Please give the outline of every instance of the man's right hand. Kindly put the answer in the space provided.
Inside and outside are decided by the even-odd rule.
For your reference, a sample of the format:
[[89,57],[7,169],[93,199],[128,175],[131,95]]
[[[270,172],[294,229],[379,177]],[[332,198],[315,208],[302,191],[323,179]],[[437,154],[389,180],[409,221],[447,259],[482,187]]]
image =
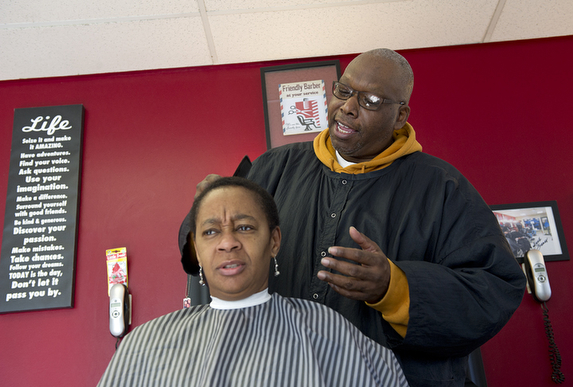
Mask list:
[[215,174],[210,174],[205,177],[205,179],[198,183],[196,187],[196,192],[194,198],[195,198],[199,195],[212,183],[217,180],[221,178],[222,176]]

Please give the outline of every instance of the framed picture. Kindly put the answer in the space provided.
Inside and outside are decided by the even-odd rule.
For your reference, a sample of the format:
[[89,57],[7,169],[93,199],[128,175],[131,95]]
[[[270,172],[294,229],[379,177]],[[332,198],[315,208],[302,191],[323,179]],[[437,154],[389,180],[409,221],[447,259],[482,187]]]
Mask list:
[[313,62],[261,68],[261,76],[267,145],[268,149],[295,142],[310,141],[320,132],[328,127],[327,99],[332,96],[332,83],[340,78],[340,64],[338,60],[329,61]]
[[538,250],[543,254],[545,261],[569,260],[569,257],[556,201],[548,201],[490,206],[502,229],[518,262],[522,263],[526,252],[532,249]]

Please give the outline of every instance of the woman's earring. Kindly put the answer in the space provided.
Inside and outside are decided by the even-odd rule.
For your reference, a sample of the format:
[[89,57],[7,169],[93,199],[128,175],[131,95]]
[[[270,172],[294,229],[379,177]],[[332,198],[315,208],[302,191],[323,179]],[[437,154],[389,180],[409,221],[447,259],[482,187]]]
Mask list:
[[205,286],[206,285],[203,274],[203,269],[201,265],[199,265],[199,274],[200,278],[199,283],[201,286]]
[[280,275],[280,271],[278,269],[278,265],[276,257],[277,256],[273,256],[275,266],[275,270],[274,275],[276,277]]

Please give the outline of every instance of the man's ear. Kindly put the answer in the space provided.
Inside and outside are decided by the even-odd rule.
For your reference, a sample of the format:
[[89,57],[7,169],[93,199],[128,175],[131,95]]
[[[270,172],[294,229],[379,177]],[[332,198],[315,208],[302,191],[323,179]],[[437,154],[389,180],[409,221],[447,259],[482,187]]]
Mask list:
[[403,106],[400,106],[394,129],[395,130],[401,129],[407,122],[407,120],[410,114],[410,107],[407,105]]

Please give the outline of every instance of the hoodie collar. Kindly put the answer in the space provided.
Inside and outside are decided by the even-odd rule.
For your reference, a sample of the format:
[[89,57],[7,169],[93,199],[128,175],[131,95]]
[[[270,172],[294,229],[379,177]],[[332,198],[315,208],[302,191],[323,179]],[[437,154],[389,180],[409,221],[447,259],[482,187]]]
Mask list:
[[370,172],[384,168],[390,165],[394,161],[399,158],[415,152],[422,151],[422,147],[415,138],[415,132],[412,126],[408,122],[401,129],[394,131],[393,136],[394,142],[387,148],[377,156],[371,160],[350,165],[344,168],[338,163],[336,156],[336,152],[332,145],[328,129],[323,130],[314,140],[313,144],[315,153],[319,160],[333,171],[339,173],[358,174]]

